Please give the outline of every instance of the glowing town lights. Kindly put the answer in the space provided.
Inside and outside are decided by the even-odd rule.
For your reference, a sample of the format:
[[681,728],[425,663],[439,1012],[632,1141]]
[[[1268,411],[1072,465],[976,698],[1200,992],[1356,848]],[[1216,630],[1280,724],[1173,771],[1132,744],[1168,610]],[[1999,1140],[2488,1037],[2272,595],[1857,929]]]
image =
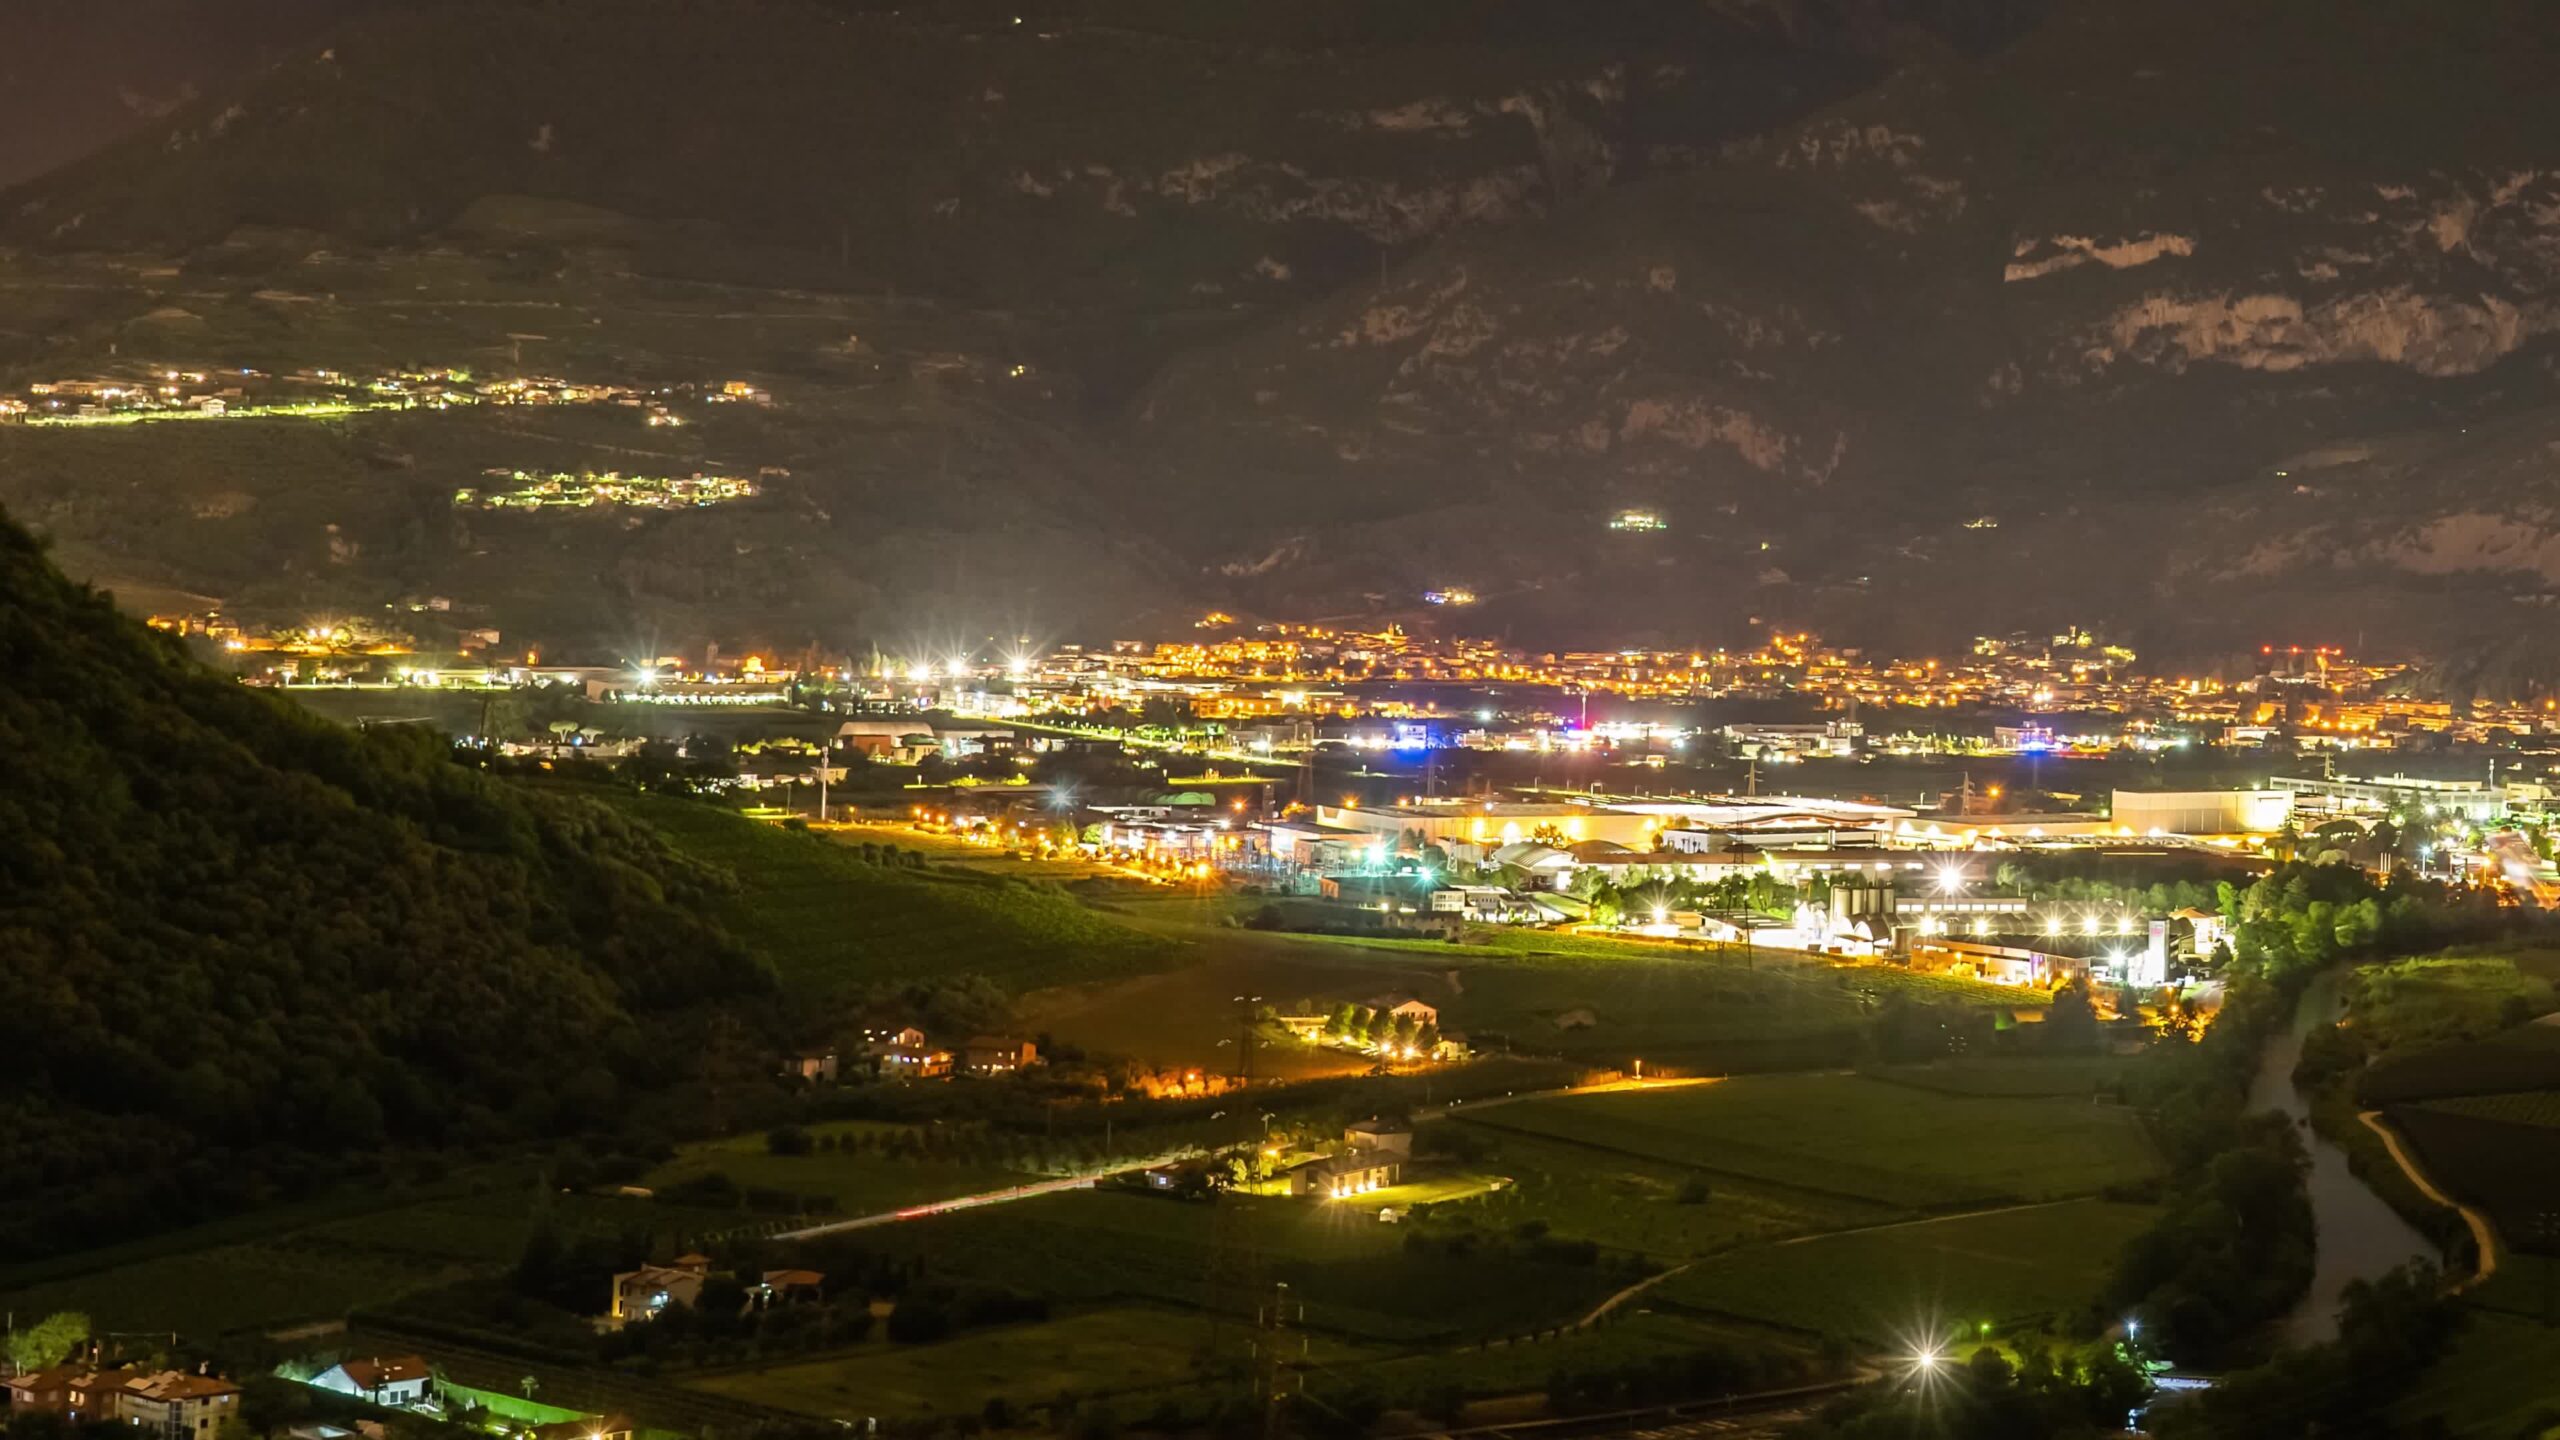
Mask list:
[[2083,925],[2084,932],[2087,936],[2094,937],[2101,933],[2101,921],[2095,914],[2085,917]]
[[2049,916],[2046,920],[2044,926],[2044,933],[2048,936],[2059,936],[2063,930],[2062,920],[2057,916]]
[[1029,675],[1031,667],[1029,659],[1019,654],[1009,658],[1007,665],[1008,674],[1017,681]]
[[1953,895],[1959,893],[1966,885],[1966,874],[1961,864],[1947,863],[1937,869],[1935,878],[1938,891],[1943,895]]

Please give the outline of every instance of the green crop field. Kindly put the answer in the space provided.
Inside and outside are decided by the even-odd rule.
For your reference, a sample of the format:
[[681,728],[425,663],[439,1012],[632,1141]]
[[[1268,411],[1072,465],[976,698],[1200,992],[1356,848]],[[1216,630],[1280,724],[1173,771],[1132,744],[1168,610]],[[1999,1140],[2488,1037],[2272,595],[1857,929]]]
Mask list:
[[1120,1192],[1093,1191],[1058,1195],[859,1231],[853,1241],[863,1248],[917,1258],[938,1272],[999,1282],[1068,1303],[1157,1302],[1197,1309],[1240,1310],[1252,1302],[1232,1286],[1232,1277],[1250,1257],[1268,1282],[1286,1282],[1305,1307],[1309,1327],[1355,1338],[1412,1341],[1521,1333],[1575,1317],[1624,1282],[1598,1269],[1484,1254],[1464,1258],[1406,1252],[1400,1227],[1378,1223],[1375,1209],[1310,1200],[1232,1196],[1212,1204]]
[[[1838,1066],[1853,1064],[1871,1008],[1886,995],[1991,1008],[2031,1008],[2044,1002],[2041,994],[1921,975],[1891,967],[1853,965],[1485,927],[1471,929],[1468,943],[1267,933],[1178,923],[1143,905],[1124,907],[1132,923],[1183,947],[1195,962],[1165,974],[1050,998],[1041,1007],[1044,1028],[1091,1048],[1196,1063],[1234,1032],[1233,996],[1258,993],[1284,1009],[1303,1004],[1326,1008],[1392,991],[1412,993],[1440,1007],[1443,1028],[1467,1033],[1480,1048],[1560,1055],[1583,1064],[1624,1067],[1641,1058],[1651,1072],[1705,1073]],[[1274,1053],[1283,1072],[1322,1056]]]
[[681,850],[735,874],[741,888],[723,904],[721,919],[728,929],[772,962],[787,984],[811,995],[968,973],[1014,988],[1116,978],[1171,963],[1171,946],[1052,891],[984,876],[936,870],[913,871],[866,864],[849,848],[818,835],[789,832],[693,802],[651,797],[619,801],[630,813],[658,828]]
[[2353,972],[2351,996],[2358,1028],[2377,1051],[2418,1050],[2483,1038],[2512,1027],[2519,1018],[2546,1013],[2555,1008],[2554,978],[2560,976],[2560,951],[2501,946],[2472,948],[2360,966]]
[[[761,1134],[687,1145],[640,1183],[660,1190],[716,1171],[742,1187],[786,1191],[796,1195],[829,1196],[846,1215],[869,1214],[1026,1183],[1042,1177],[996,1163],[926,1158],[909,1159],[879,1153],[820,1149],[804,1155],[773,1155]],[[858,1122],[810,1126],[813,1138],[834,1138],[863,1128]]]
[[2423,1103],[2423,1109],[2515,1124],[2560,1129],[2560,1089],[2452,1097]]
[[[1470,1169],[1504,1176],[1512,1182],[1506,1189],[1461,1202],[1458,1211],[1489,1227],[1505,1228],[1532,1219],[1545,1221],[1556,1233],[1640,1253],[1666,1263],[1780,1237],[1880,1223],[1908,1214],[1890,1206],[1719,1175],[1704,1176],[1689,1167],[1627,1156],[1528,1134],[1472,1127],[1488,1141],[1488,1152],[1467,1162]],[[1708,1189],[1704,1201],[1683,1203],[1683,1187],[1704,1181]]]
[[1472,1397],[1517,1394],[1541,1390],[1558,1370],[1603,1370],[1714,1347],[1741,1347],[1785,1355],[1788,1349],[1769,1332],[1748,1330],[1684,1314],[1639,1311],[1607,1324],[1546,1339],[1501,1346],[1389,1358],[1353,1365],[1329,1365],[1308,1383],[1315,1389],[1333,1386],[1372,1392],[1392,1405],[1412,1405],[1448,1388]]
[[285,1223],[251,1239],[221,1238],[194,1248],[168,1250],[16,1287],[0,1295],[0,1307],[24,1315],[67,1309],[86,1311],[106,1330],[171,1330],[202,1336],[323,1319],[503,1267],[519,1255],[540,1211],[557,1230],[573,1234],[652,1233],[672,1244],[757,1223],[762,1217],[739,1211],[694,1209],[634,1199],[580,1195],[538,1195],[528,1187],[505,1186],[476,1194],[429,1199],[358,1215]]
[[[816,1361],[708,1376],[689,1382],[690,1387],[819,1416],[977,1416],[989,1399],[1000,1398],[1018,1406],[1045,1403],[1065,1396],[1092,1397],[1176,1385],[1195,1378],[1205,1357],[1207,1327],[1197,1315],[1157,1306],[1125,1305],[1078,1312],[1045,1322],[981,1330],[927,1346],[903,1346],[878,1337],[850,1352]],[[1324,1358],[1337,1363],[1363,1353],[1329,1339],[1320,1343]]]
[[2035,1323],[2076,1310],[2096,1299],[2118,1251],[2159,1213],[2154,1207],[2098,1201],[2076,1201],[1776,1244],[1708,1259],[1664,1282],[1655,1293],[1664,1302],[1881,1345],[1949,1338],[1983,1324]]
[[2421,1375],[2414,1387],[2393,1407],[2392,1418],[2413,1433],[2427,1433],[2426,1422],[2441,1419],[2444,1434],[2498,1440],[2549,1433],[2527,1425],[2538,1419],[2545,1428],[2560,1421],[2560,1328],[2515,1316],[2475,1311],[2447,1354]]
[[1855,1075],[1745,1077],[1697,1086],[1562,1096],[1516,1103],[1469,1117],[1470,1123],[1534,1134],[1793,1187],[1915,1208],[2078,1195],[2156,1174],[2159,1161],[2132,1110],[2071,1099],[1945,1096]]
[[2518,1122],[2455,1110],[2436,1104],[2392,1107],[2387,1116],[2416,1152],[2425,1171],[2446,1191],[2487,1211],[2503,1236],[2528,1236],[2560,1190],[2560,1129],[2541,1122]]
[[2136,1062],[2113,1056],[2021,1056],[1959,1059],[1919,1065],[1895,1066],[1868,1072],[1871,1078],[1961,1096],[2057,1097],[2085,1099],[2123,1084]]

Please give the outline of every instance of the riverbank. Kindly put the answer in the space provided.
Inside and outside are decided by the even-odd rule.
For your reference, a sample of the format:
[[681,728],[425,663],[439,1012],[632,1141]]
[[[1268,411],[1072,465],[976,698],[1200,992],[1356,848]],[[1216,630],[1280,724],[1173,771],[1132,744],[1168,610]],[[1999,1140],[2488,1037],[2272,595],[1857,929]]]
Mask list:
[[2312,1124],[2316,1096],[2302,1092],[2293,1079],[2307,1038],[2316,1027],[2335,1025],[2341,1009],[2341,971],[2332,969],[2313,977],[2297,1000],[2292,1021],[2267,1042],[2249,1097],[2250,1109],[2280,1112],[2295,1123],[2311,1165],[2305,1183],[2317,1230],[2312,1284],[2279,1324],[2279,1336],[2288,1344],[2311,1346],[2337,1338],[2337,1307],[2349,1283],[2374,1279],[2414,1259],[2441,1264],[2441,1249],[2361,1179],[2347,1151]]

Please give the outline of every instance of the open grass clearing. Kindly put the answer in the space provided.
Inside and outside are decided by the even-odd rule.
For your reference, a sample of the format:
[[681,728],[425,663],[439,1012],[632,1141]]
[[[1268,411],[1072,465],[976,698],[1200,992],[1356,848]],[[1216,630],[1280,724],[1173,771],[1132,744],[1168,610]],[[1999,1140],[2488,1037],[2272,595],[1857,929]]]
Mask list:
[[1332,1385],[1373,1392],[1390,1405],[1411,1406],[1452,1388],[1470,1398],[1541,1391],[1557,1371],[1602,1371],[1711,1348],[1757,1350],[1777,1360],[1800,1358],[1803,1352],[1775,1334],[1691,1315],[1640,1310],[1607,1324],[1554,1337],[1510,1344],[1381,1359],[1364,1364],[1330,1366],[1309,1381],[1311,1386]]
[[932,869],[922,871],[865,863],[853,849],[816,833],[790,832],[699,803],[655,797],[621,798],[616,802],[693,857],[718,865],[736,877],[740,887],[720,908],[723,925],[772,963],[788,986],[812,996],[975,973],[1012,989],[1124,976],[1172,964],[1171,947],[1053,890],[996,877]]
[[2392,1409],[2391,1418],[2412,1433],[2427,1433],[2428,1422],[2442,1420],[2442,1434],[2500,1440],[2529,1434],[2528,1421],[2560,1422],[2560,1328],[2517,1316],[2475,1310],[2449,1351],[2424,1373]]
[[2086,1098],[2118,1088],[2135,1067],[2135,1060],[2109,1055],[2080,1056],[2022,1056],[1970,1057],[1917,1065],[1892,1066],[1867,1072],[1872,1078],[1958,1096]]
[[1470,1117],[1469,1123],[1559,1139],[1639,1157],[1893,1206],[1925,1208],[2082,1195],[2158,1173],[2158,1157],[2130,1108],[2043,1097],[1955,1097],[1852,1075],[1744,1076],[1720,1083],[1655,1090],[1620,1090],[1526,1100]]
[[[1888,993],[1953,1004],[2016,1008],[2040,1003],[2042,996],[1871,965],[1842,965],[1783,955],[1696,950],[1478,927],[1484,943],[1300,935],[1179,922],[1165,917],[1177,904],[1114,907],[1132,926],[1161,936],[1192,961],[1174,972],[1031,997],[1030,1008],[1042,1028],[1095,1051],[1162,1055],[1166,1062],[1202,1064],[1234,1033],[1234,996],[1254,993],[1282,1010],[1323,1011],[1389,993],[1412,994],[1440,1008],[1442,1029],[1466,1033],[1478,1049],[1557,1055],[1585,1064],[1623,1069],[1641,1058],[1650,1073],[1718,1073],[1853,1064],[1872,1008]],[[1344,1061],[1308,1047],[1269,1050],[1274,1074],[1306,1073]]]
[[1466,1163],[1473,1169],[1498,1172],[1513,1182],[1503,1189],[1464,1201],[1459,1212],[1497,1230],[1540,1219],[1558,1234],[1642,1254],[1665,1264],[1782,1237],[1881,1223],[1906,1217],[1910,1212],[1887,1205],[1765,1184],[1661,1161],[1647,1160],[1535,1135],[1470,1126],[1483,1140],[1484,1150]]
[[1572,1318],[1624,1282],[1601,1268],[1537,1262],[1496,1253],[1462,1257],[1407,1252],[1403,1227],[1379,1223],[1375,1207],[1315,1200],[1231,1196],[1211,1204],[1106,1190],[1063,1194],[891,1225],[857,1234],[862,1249],[921,1259],[936,1272],[1006,1284],[1066,1304],[1150,1302],[1238,1313],[1251,1302],[1234,1283],[1240,1267],[1253,1260],[1266,1281],[1286,1282],[1305,1307],[1308,1327],[1360,1339],[1415,1342],[1522,1333]]
[[[871,1214],[1028,1183],[1047,1177],[989,1159],[913,1158],[870,1150],[825,1148],[823,1143],[802,1155],[774,1154],[761,1134],[686,1145],[639,1183],[661,1190],[716,1173],[744,1188],[783,1191],[795,1195],[828,1197],[847,1215]],[[835,1141],[882,1128],[858,1122],[838,1122],[807,1127],[813,1142]]]
[[2500,945],[2473,947],[2358,966],[2352,973],[2352,1003],[2358,1029],[2376,1052],[2425,1050],[2485,1038],[2560,1007],[2553,983],[2560,978],[2560,949]]
[[1805,1239],[1705,1259],[1656,1288],[1658,1301],[1882,1346],[1976,1333],[1980,1325],[2038,1324],[2093,1303],[2121,1249],[2159,1214],[2155,1207],[2085,1200]]
[[[1179,1384],[1197,1377],[1206,1358],[1207,1328],[1199,1316],[1158,1306],[1124,1305],[1080,1311],[1039,1323],[979,1330],[929,1345],[899,1345],[878,1336],[851,1351],[822,1359],[701,1377],[686,1383],[694,1388],[819,1416],[977,1416],[991,1398],[1021,1406],[1037,1405],[1070,1395],[1088,1398]],[[1328,1358],[1346,1359],[1365,1353],[1330,1339],[1322,1342]]]

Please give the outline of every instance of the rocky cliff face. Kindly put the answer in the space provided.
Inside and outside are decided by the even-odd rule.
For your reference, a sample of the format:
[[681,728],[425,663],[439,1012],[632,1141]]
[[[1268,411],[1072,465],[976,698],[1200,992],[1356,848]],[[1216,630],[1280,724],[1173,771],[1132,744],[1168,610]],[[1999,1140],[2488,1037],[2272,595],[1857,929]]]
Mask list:
[[[1039,416],[1042,454],[1087,473],[1086,504],[1214,602],[1281,609],[1406,604],[1423,585],[1466,583],[1489,597],[1487,618],[1668,637],[1742,613],[1947,634],[2049,618],[2190,631],[2336,623],[2437,634],[2444,593],[2532,594],[2555,574],[2545,515],[2560,504],[2531,444],[2492,454],[2463,438],[2546,422],[2560,278],[2560,11],[2527,3],[2063,0],[2052,6],[1944,0],[1580,8],[1531,0],[1413,6],[1392,39],[1353,6],[1219,19],[1131,0],[897,11],[778,0],[730,9],[649,4],[604,27],[583,3],[418,11],[348,34],[240,98],[197,107],[115,153],[9,197],[4,234],[34,247],[194,245],[250,222],[298,227],[340,244],[558,247],[624,270],[903,294],[996,305],[1072,406]],[[522,224],[474,231],[497,195],[594,206],[592,234]],[[1632,538],[1605,517],[1637,504],[1665,512],[1669,530]],[[2304,481],[2301,455],[2363,458]],[[911,353],[935,348],[930,318],[912,322]]]
[[[2014,47],[1984,58],[1934,54],[1817,116],[1727,145],[1697,170],[1622,186],[1532,226],[1460,237],[1283,325],[1171,368],[1138,412],[1141,440],[1177,470],[1213,453],[1273,457],[1292,478],[1318,473],[1382,517],[1436,508],[1452,483],[1495,486],[1569,511],[1545,553],[1592,576],[1609,571],[1608,508],[1638,500],[1665,508],[1704,566],[1751,566],[1761,605],[1801,613],[1859,597],[1965,598],[1967,624],[1995,591],[2009,608],[2183,623],[2225,580],[2270,583],[2334,556],[2308,534],[2257,536],[2270,514],[2244,500],[2289,454],[2543,408],[2560,270],[2560,117],[2529,76],[2560,44],[2560,19],[2524,6],[2478,6],[2444,35],[2432,6],[2360,6],[2351,20],[2264,0],[2248,6],[2072,4]],[[2513,470],[2496,483],[2523,499],[2492,514],[2449,494],[2480,474],[2472,451],[2435,444],[2399,472],[2390,510],[2422,517],[2354,550],[2377,594],[2397,575],[2540,573],[2553,481]],[[2346,486],[2304,493],[2284,523],[2360,529],[2373,497]],[[2425,61],[2450,44],[2495,57],[2465,79]],[[2050,565],[2018,546],[2031,536],[2059,555],[2099,544],[2111,563]],[[2275,33],[2299,42],[2258,51],[2247,41]]]

